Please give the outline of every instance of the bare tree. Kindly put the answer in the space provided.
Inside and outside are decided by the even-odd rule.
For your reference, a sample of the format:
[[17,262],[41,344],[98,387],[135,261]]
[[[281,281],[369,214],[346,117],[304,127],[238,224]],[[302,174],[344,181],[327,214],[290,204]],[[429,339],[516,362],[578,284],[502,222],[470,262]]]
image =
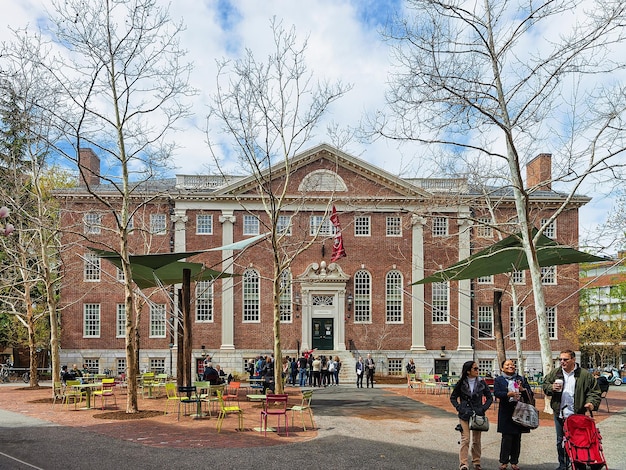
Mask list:
[[[276,389],[280,392],[284,389],[281,374],[282,356],[280,330],[280,302],[285,289],[292,289],[284,281],[284,273],[289,270],[292,260],[312,244],[316,237],[295,244],[287,235],[289,230],[281,222],[281,213],[288,210],[293,218],[298,213],[301,202],[295,201],[288,191],[292,169],[290,159],[308,142],[313,132],[330,105],[348,91],[349,87],[342,84],[314,83],[312,74],[307,70],[305,59],[306,43],[298,45],[294,28],[288,31],[275,19],[271,22],[275,49],[268,57],[266,63],[257,60],[251,51],[247,50],[244,57],[231,63],[225,60],[219,63],[217,92],[214,96],[207,122],[207,139],[217,165],[221,167],[220,151],[210,132],[219,129],[230,138],[240,163],[246,173],[251,175],[267,216],[267,230],[273,262],[272,284],[273,288],[273,327]],[[280,177],[275,174],[278,169]]]
[[[35,386],[38,380],[36,350],[50,348],[53,378],[60,377],[59,310],[57,295],[59,283],[58,268],[60,256],[58,229],[58,206],[52,195],[52,189],[69,185],[70,174],[54,165],[48,142],[59,136],[51,125],[51,114],[45,109],[54,110],[58,102],[58,90],[50,81],[39,59],[46,53],[38,35],[27,36],[17,33],[15,42],[2,45],[0,74],[3,92],[2,109],[2,184],[3,198],[12,209],[19,230],[11,241],[4,242],[6,257],[12,261],[6,266],[12,274],[2,278],[9,282],[11,294],[4,297],[11,309],[28,330],[30,354],[30,385]],[[49,337],[44,340],[36,337],[36,331],[48,315]]]
[[[499,160],[507,167],[506,179],[513,192],[524,250],[529,261],[544,375],[553,368],[540,270],[535,247],[539,234],[568,206],[583,183],[623,177],[625,140],[624,125],[626,95],[619,83],[599,86],[594,81],[623,70],[624,66],[611,52],[623,46],[626,2],[599,3],[594,9],[593,2],[562,1],[521,2],[514,0],[486,0],[474,3],[434,0],[409,0],[407,14],[393,23],[385,35],[393,46],[398,67],[388,94],[390,117],[380,114],[370,123],[376,135],[442,146],[455,158],[467,154],[479,155],[482,160]],[[561,194],[560,204],[534,237],[530,211],[532,193],[559,184],[569,191]],[[524,161],[549,146],[554,148],[558,171],[535,187],[525,187],[522,172]],[[537,35],[547,37],[538,45],[532,41]],[[566,32],[562,28],[575,18],[576,22]]]
[[[58,1],[54,0],[50,17],[51,33],[55,47],[63,52],[48,55],[43,62],[54,83],[62,88],[64,102],[56,109],[54,121],[64,138],[51,143],[57,152],[77,164],[86,189],[99,204],[99,211],[113,215],[114,227],[98,227],[109,231],[109,244],[103,247],[119,254],[124,280],[126,323],[126,356],[128,371],[128,397],[126,407],[128,413],[137,412],[137,384],[139,344],[138,333],[139,315],[129,259],[131,249],[128,236],[131,230],[142,231],[142,227],[133,227],[133,215],[163,195],[147,185],[167,168],[175,145],[168,140],[177,122],[188,114],[188,106],[184,104],[184,98],[194,93],[187,84],[191,66],[183,62],[185,53],[179,46],[178,37],[183,25],[172,23],[167,10],[157,6],[156,0],[100,0],[89,2],[78,0]],[[94,149],[107,162],[104,171],[79,161],[80,150],[86,147]],[[107,185],[107,191],[102,192],[102,185]]]

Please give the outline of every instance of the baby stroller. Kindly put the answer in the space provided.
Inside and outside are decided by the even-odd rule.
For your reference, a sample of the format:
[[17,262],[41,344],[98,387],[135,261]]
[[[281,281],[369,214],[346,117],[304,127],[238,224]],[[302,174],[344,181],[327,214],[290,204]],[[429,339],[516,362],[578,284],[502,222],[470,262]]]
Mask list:
[[592,470],[599,470],[603,469],[608,470],[601,443],[602,439],[599,431],[596,426],[595,422],[591,417],[580,414],[574,414],[565,419],[564,426],[564,436],[563,443],[566,454],[570,461],[573,470],[585,470],[589,468]]

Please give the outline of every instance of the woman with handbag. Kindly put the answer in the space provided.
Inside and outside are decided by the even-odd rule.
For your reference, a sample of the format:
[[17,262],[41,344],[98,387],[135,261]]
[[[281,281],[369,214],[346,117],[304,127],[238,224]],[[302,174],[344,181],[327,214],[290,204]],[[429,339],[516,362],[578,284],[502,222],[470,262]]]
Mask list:
[[512,470],[521,470],[518,465],[521,446],[521,433],[528,433],[530,429],[522,426],[513,421],[513,415],[518,401],[534,404],[534,394],[526,379],[517,373],[515,363],[511,360],[504,360],[501,365],[502,374],[495,379],[494,386],[494,395],[499,400],[497,432],[502,433],[499,460],[500,464],[499,469],[506,470],[510,462]]
[[468,464],[470,447],[470,437],[471,439],[471,458],[474,470],[483,470],[480,463],[481,453],[481,430],[475,429],[470,429],[470,422],[476,417],[485,422],[485,427],[488,426],[485,414],[492,404],[493,398],[488,385],[479,375],[479,369],[477,363],[473,361],[468,361],[463,364],[461,377],[455,386],[450,396],[450,401],[457,411],[461,430],[461,437],[459,454],[460,470],[469,470]]

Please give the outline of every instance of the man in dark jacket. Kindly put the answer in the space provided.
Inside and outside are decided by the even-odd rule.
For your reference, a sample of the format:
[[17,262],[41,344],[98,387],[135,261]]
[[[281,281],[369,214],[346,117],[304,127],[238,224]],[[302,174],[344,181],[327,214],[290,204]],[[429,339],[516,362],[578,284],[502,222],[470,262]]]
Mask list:
[[556,441],[559,464],[558,470],[567,470],[569,463],[562,444],[563,438],[563,426],[566,418],[574,414],[584,414],[588,411],[593,411],[598,408],[601,398],[601,393],[595,378],[587,370],[580,367],[575,361],[575,352],[571,350],[562,350],[559,359],[561,366],[556,368],[545,376],[543,387],[544,393],[551,398],[550,404],[554,414],[554,418],[556,434]]
[[210,383],[212,385],[218,385],[220,382],[219,372],[214,368],[210,361],[205,368],[203,374],[203,380]]

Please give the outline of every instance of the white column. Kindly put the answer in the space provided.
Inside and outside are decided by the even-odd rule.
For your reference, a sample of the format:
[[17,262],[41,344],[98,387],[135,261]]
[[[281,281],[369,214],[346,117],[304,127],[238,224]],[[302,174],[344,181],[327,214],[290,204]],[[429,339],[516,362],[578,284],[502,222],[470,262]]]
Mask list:
[[[424,322],[425,319],[424,284],[411,286],[411,299],[412,323],[411,332],[412,336],[411,343],[411,351],[426,351],[425,343]],[[420,216],[412,216],[412,282],[420,280],[424,278],[424,243],[423,232],[426,219]]]
[[174,244],[173,248],[174,252],[186,252],[186,224],[188,220],[185,209],[180,209],[176,208],[171,218],[174,225]]
[[345,309],[346,303],[345,299],[346,295],[345,285],[343,289],[338,291],[338,301],[335,331],[336,335],[335,334],[333,349],[341,351],[346,351],[345,338],[345,333],[346,313]]
[[[221,345],[220,349],[225,350],[234,350],[234,298],[233,294],[234,288],[234,282],[232,277],[227,277],[222,279],[222,332]],[[232,211],[224,210],[219,220],[222,225],[222,244],[226,245],[234,242],[234,229],[235,217]],[[222,253],[222,271],[228,273],[233,273],[233,267],[232,262],[233,250],[224,250]]]
[[311,345],[310,341],[312,340],[311,333],[311,322],[312,318],[311,313],[311,304],[309,300],[310,294],[309,286],[308,288],[303,284],[301,287],[301,298],[302,306],[301,304],[302,318],[302,327],[301,350],[311,350]]
[[[472,350],[471,340],[472,336],[471,323],[472,316],[471,305],[471,281],[469,279],[457,281],[459,290],[458,294],[459,316],[458,343],[458,350]],[[470,256],[470,245],[471,223],[465,219],[459,219],[459,261],[464,259]]]

